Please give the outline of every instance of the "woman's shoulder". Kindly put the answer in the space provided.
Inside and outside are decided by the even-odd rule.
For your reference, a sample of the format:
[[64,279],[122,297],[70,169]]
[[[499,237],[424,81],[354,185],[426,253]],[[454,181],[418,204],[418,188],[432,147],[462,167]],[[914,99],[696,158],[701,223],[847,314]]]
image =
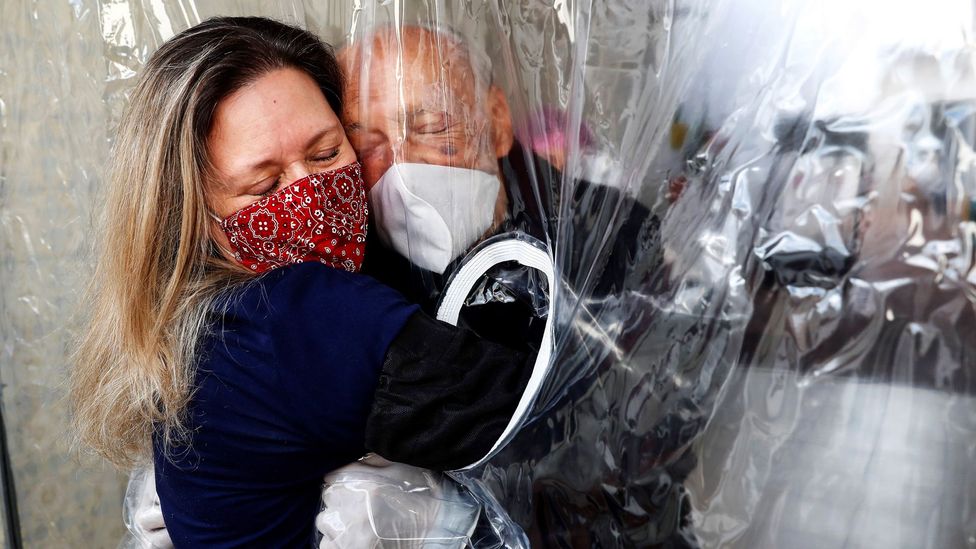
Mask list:
[[316,262],[304,262],[277,269],[269,275],[269,280],[264,283],[265,289],[273,306],[278,306],[327,301],[338,306],[347,303],[354,303],[362,306],[370,302],[391,303],[405,303],[405,299],[398,292],[369,276],[342,270]]
[[400,293],[366,275],[344,271],[316,262],[303,262],[273,270],[259,276],[242,287],[228,293],[220,303],[221,312],[225,314],[266,317],[273,316],[312,315],[358,311],[385,311],[390,309],[413,308]]

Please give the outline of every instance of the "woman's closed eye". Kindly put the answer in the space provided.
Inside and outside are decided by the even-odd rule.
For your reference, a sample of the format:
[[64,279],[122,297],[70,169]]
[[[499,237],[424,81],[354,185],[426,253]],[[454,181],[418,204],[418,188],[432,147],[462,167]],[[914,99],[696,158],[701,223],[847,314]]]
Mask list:
[[266,183],[262,183],[256,190],[252,195],[264,197],[268,196],[273,193],[279,188],[280,178],[275,178]]
[[[281,177],[277,177],[265,181],[256,186],[254,192],[250,193],[254,196],[266,197],[272,194],[276,191],[281,188]],[[309,163],[321,166],[329,163],[336,159],[341,152],[339,148],[328,150],[309,158]]]
[[315,155],[312,159],[313,162],[320,163],[330,162],[338,157],[341,149],[337,148],[322,152],[322,153]]

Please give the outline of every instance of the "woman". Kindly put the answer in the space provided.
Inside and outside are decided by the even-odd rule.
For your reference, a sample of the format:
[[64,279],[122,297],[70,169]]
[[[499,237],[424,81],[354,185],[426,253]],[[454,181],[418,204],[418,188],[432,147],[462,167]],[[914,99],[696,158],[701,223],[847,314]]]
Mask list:
[[530,359],[428,318],[392,290],[356,273],[365,254],[366,204],[359,166],[336,116],[342,105],[340,72],[330,49],[305,31],[261,18],[213,18],[176,36],[151,56],[131,97],[117,138],[90,305],[91,315],[77,353],[72,392],[77,426],[84,441],[118,466],[129,466],[152,454],[166,524],[176,546],[292,547],[310,544],[323,474],[370,451],[419,466],[448,469],[473,463],[489,449],[506,426],[531,372]]

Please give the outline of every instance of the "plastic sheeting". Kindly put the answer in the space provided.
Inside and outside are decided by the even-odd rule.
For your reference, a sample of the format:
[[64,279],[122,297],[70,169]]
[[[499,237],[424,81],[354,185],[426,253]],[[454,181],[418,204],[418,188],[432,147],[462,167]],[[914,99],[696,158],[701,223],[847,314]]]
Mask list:
[[[554,370],[531,418],[513,442],[486,467],[455,476],[487,501],[495,499],[493,527],[510,518],[524,530],[500,530],[498,540],[477,539],[481,545],[531,546],[938,547],[973,545],[973,457],[972,342],[971,156],[973,98],[972,5],[947,1],[930,6],[794,2],[766,3],[576,3],[553,9],[529,3],[499,9],[465,36],[485,35],[497,85],[507,90],[520,147],[558,167],[555,179],[537,164],[521,175],[536,184],[538,203],[551,199],[559,214],[543,221],[560,278],[559,293],[549,309],[556,327]],[[383,96],[357,108],[371,121],[389,98],[408,113],[419,90],[435,104],[464,105],[463,98],[442,99],[454,90],[451,39],[420,41],[443,62],[438,86],[422,81],[409,25],[434,26],[438,21],[404,18],[395,7],[365,7],[360,38],[364,48],[358,80],[382,80]],[[395,162],[412,162],[415,129],[407,121],[386,131],[385,149]],[[652,209],[635,232],[630,195]],[[629,239],[623,280],[617,280],[621,239]],[[373,30],[385,20],[402,30],[374,38]],[[479,128],[474,114],[454,114],[462,128]],[[389,54],[398,55],[397,70],[375,71]],[[600,192],[591,183],[611,185],[621,193]]]
[[82,466],[69,451],[66,414],[62,399],[72,316],[89,262],[87,252],[92,200],[108,150],[107,105],[104,100],[106,65],[96,5],[79,3],[0,2],[0,160],[0,396],[10,467],[2,488],[16,496],[16,521],[4,521],[15,535],[0,534],[1,544],[15,547],[19,537],[25,547],[115,545],[123,531],[118,506],[124,486],[118,474],[101,467]]
[[[498,174],[509,196],[500,231],[542,239],[554,260],[557,284],[543,289],[538,274],[511,264],[489,273],[468,300],[468,325],[490,336],[534,346],[542,317],[554,325],[552,371],[516,438],[485,465],[452,476],[484,509],[470,540],[474,546],[585,547],[976,547],[976,404],[974,390],[973,152],[976,91],[972,3],[964,0],[842,2],[838,0],[738,1],[358,1],[353,3],[117,1],[39,6],[26,2],[2,5],[5,56],[0,77],[2,145],[0,219],[3,229],[3,401],[26,540],[91,542],[70,525],[95,520],[117,531],[104,510],[120,502],[115,494],[88,495],[94,476],[79,479],[52,441],[60,416],[47,410],[63,351],[62,314],[74,297],[74,270],[82,270],[86,215],[117,113],[145,56],[164,39],[211,14],[262,14],[309,26],[331,42],[349,41],[365,53],[351,57],[362,99],[356,112],[379,166],[390,163],[442,165]],[[408,266],[416,297],[432,309],[460,260],[434,276]],[[487,110],[493,84],[506,98],[513,144],[500,155],[499,112]],[[522,323],[478,323],[499,302],[520,309]],[[433,38],[417,42],[405,29],[420,24]],[[79,499],[85,508],[44,504]]]
[[329,503],[316,520],[316,529],[323,534],[320,548],[414,546],[462,549],[468,547],[477,524],[481,507],[476,500],[459,485],[442,474],[402,464],[388,462],[376,456],[370,456],[359,462],[342,467],[326,476],[322,499]]

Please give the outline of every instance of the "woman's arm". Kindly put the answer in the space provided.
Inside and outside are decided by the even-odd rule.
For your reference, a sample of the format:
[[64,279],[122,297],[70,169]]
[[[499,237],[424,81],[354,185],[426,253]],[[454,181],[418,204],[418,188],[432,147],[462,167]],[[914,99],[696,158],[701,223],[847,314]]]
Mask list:
[[292,409],[289,414],[300,429],[334,453],[338,445],[352,447],[359,444],[389,460],[440,470],[451,470],[474,464],[491,450],[511,421],[532,374],[535,357],[479,338],[469,331],[432,319],[391,289],[368,277],[341,272],[324,266],[303,264],[287,268],[292,271],[269,291],[271,315],[271,340],[282,377],[281,391]]
[[390,460],[437,470],[454,470],[476,463],[490,451],[507,426],[526,387],[533,368],[535,357],[479,338],[471,332],[433,319],[421,311],[411,316],[388,348],[366,428],[366,448]]

